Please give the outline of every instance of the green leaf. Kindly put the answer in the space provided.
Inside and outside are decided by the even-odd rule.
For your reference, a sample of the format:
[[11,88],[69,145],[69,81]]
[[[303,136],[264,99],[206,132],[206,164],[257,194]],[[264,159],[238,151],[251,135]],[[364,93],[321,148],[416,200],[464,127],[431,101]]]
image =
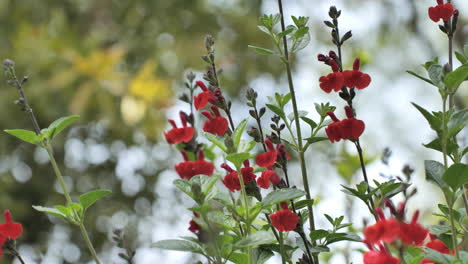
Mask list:
[[426,180],[436,184],[437,185],[442,189],[445,185],[444,180],[443,182],[442,177],[444,174],[444,165],[439,162],[431,160],[425,160],[425,168]]
[[404,253],[404,257],[405,263],[410,264],[419,264],[421,260],[425,257],[422,256],[422,252],[419,248],[413,247],[409,246],[411,247],[407,247]]
[[423,115],[430,125],[431,128],[437,132],[440,131],[441,127],[441,120],[440,120],[435,116],[430,113],[425,109],[415,103],[412,103],[422,115]]
[[277,106],[270,104],[266,104],[267,107],[273,112],[277,115],[279,116],[284,120],[286,120],[286,117],[282,109]]
[[317,123],[311,119],[304,116],[299,117],[310,126],[312,130],[316,127],[317,127]]
[[[308,113],[307,111],[298,111],[298,114],[299,118],[305,117]],[[294,113],[290,113],[288,116],[288,118],[291,122],[295,120],[295,116]]]
[[457,134],[466,126],[468,125],[468,109],[464,109],[456,113],[451,117],[449,122],[448,123],[448,129],[449,131],[447,137],[451,137]]
[[468,165],[459,163],[450,166],[445,172],[442,177],[445,183],[451,187],[455,190],[461,187],[466,183],[468,183]]
[[4,130],[5,132],[18,138],[26,142],[36,145],[40,145],[39,139],[37,135],[32,131],[20,129],[11,129],[9,130]]
[[259,247],[260,248],[255,248],[253,251],[253,263],[259,264],[263,264],[264,263],[269,259],[274,256],[274,253],[270,250]]
[[262,203],[263,207],[267,207],[271,205],[276,204],[281,202],[295,199],[301,197],[305,195],[305,192],[301,190],[293,188],[283,188],[269,193],[262,201]]
[[309,206],[313,206],[315,202],[315,200],[313,199],[304,199],[306,200],[302,200],[295,202],[295,209],[298,210]]
[[311,241],[315,241],[326,237],[329,235],[329,231],[322,229],[318,229],[310,232],[310,237]]
[[432,81],[424,77],[423,77],[412,71],[405,71],[408,73],[428,83],[432,85],[435,85]]
[[464,55],[459,52],[455,51],[455,55],[457,59],[458,59],[461,64],[465,64],[467,61],[467,60]]
[[237,150],[239,152],[248,152],[254,148],[256,144],[256,142],[254,141],[250,141],[248,142],[241,140]]
[[461,84],[463,82],[468,78],[468,65],[461,65],[461,66],[446,75],[444,82],[445,82],[445,86],[451,91],[453,91],[457,89]]
[[234,145],[237,151],[241,138],[241,137],[246,127],[248,119],[244,119],[235,129],[232,135],[233,140],[234,144]]
[[175,186],[180,190],[186,194],[193,199],[193,194],[191,190],[191,185],[187,180],[177,179],[173,181],[174,186]]
[[276,53],[272,50],[268,49],[255,46],[249,45],[247,46],[252,49],[259,54],[264,55],[272,55]]
[[328,140],[328,137],[323,137],[315,136],[317,137],[312,137],[304,139],[309,143],[310,144],[311,144],[319,142]]
[[[440,152],[443,152],[442,147],[442,145],[440,141],[440,138],[437,138],[427,144],[422,144],[427,148],[436,150]],[[458,149],[458,145],[452,140],[449,140],[447,143],[447,153],[450,154],[454,153]]]
[[187,252],[202,253],[203,251],[200,245],[192,241],[175,239],[170,239],[168,240],[163,240],[156,242],[151,245],[151,247],[156,248],[164,249],[167,250],[180,251]]
[[291,48],[291,53],[295,53],[305,48],[310,42],[311,38],[309,32],[308,34],[309,28],[307,27],[302,27],[304,28],[300,28],[294,35],[295,39]]
[[263,244],[267,244],[271,243],[276,240],[275,239],[275,238],[271,232],[267,231],[260,231],[253,233],[236,243],[236,247],[242,248],[249,247],[255,247]]
[[62,212],[59,210],[55,208],[46,207],[40,206],[32,206],[35,210],[40,212],[52,215],[66,219],[67,219],[67,215],[66,215]]
[[212,134],[205,132],[203,134],[205,138],[218,147],[224,152],[227,152],[227,148],[224,143],[225,142],[216,136]]
[[432,249],[426,247],[422,247],[423,250],[425,251],[423,255],[425,256],[423,257],[437,262],[443,264],[451,264],[454,260],[455,262],[456,258],[450,255],[444,254]]
[[73,115],[71,116],[63,117],[58,119],[48,126],[46,135],[49,140],[51,140],[56,136],[63,130],[66,128],[75,121],[81,117],[78,115]]
[[83,208],[84,212],[87,209],[99,200],[104,197],[112,193],[112,191],[108,190],[96,190],[80,195],[79,199],[80,203]]
[[444,88],[443,75],[443,69],[441,65],[435,64],[430,66],[428,71],[429,75],[430,78],[435,85],[440,88]]
[[249,159],[250,155],[248,152],[244,152],[240,153],[236,153],[230,154],[227,156],[226,155],[226,160],[227,160],[233,163],[237,169],[239,169],[241,168],[244,161],[248,159]]
[[446,225],[432,225],[428,227],[431,233],[432,234],[438,236],[442,234],[444,234],[450,231],[451,231],[451,227]]
[[288,35],[292,33],[296,28],[294,26],[290,25],[286,28],[286,30],[282,32],[281,31],[278,35],[278,38],[283,38],[283,37]]

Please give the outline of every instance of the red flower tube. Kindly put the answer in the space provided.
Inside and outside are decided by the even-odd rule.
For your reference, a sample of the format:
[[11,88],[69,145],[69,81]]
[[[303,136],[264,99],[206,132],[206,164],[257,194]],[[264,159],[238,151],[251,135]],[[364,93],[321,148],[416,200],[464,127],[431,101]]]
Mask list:
[[183,126],[182,128],[178,128],[174,120],[170,119],[169,122],[172,126],[173,128],[167,132],[165,132],[165,137],[168,143],[171,144],[178,144],[183,142],[186,143],[190,141],[193,137],[196,130],[192,127],[187,126],[187,122],[186,117],[184,113],[180,112],[180,118]]
[[334,113],[328,110],[327,115],[329,115],[333,122],[334,123],[329,124],[325,130],[326,133],[329,139],[332,143],[340,141],[342,138],[342,134],[341,123],[339,119],[337,119]]
[[214,117],[209,111],[203,111],[200,113],[209,119],[204,123],[203,127],[203,131],[219,136],[222,136],[227,132],[228,128],[228,122],[226,118],[222,117],[220,113],[218,108],[212,104],[211,109],[214,113]]
[[344,85],[350,88],[364,89],[364,88],[368,87],[371,81],[371,77],[367,74],[362,72],[359,70],[360,66],[360,62],[359,58],[356,58],[354,63],[353,64],[353,70],[347,70],[343,72],[344,80]]
[[197,81],[196,84],[198,86],[202,89],[202,92],[195,96],[194,97],[194,103],[196,110],[198,110],[205,107],[208,103],[209,102],[213,103],[215,100],[215,98],[213,92],[208,89],[202,81]]
[[17,238],[21,235],[23,231],[22,226],[20,223],[13,222],[11,214],[9,210],[5,210],[4,213],[5,223],[1,224],[0,225],[0,260],[2,256],[2,248],[4,244],[8,239],[12,239],[13,240]]
[[270,218],[273,225],[278,231],[283,232],[289,232],[295,229],[298,223],[298,215],[293,212],[289,210],[286,203],[281,203],[283,210],[278,211],[269,215]]
[[211,176],[214,171],[214,165],[209,162],[204,160],[204,154],[202,149],[198,153],[198,161],[190,161],[185,151],[180,151],[184,158],[184,161],[176,165],[175,168],[176,171],[182,179],[190,180],[193,176],[198,175],[202,175]]
[[363,121],[355,118],[352,109],[348,106],[345,107],[346,114],[348,118],[342,121],[341,122],[341,127],[340,127],[342,131],[341,133],[342,139],[349,139],[356,140],[361,136],[365,129],[365,125]]
[[274,165],[277,159],[278,154],[273,145],[273,144],[270,139],[266,138],[265,141],[268,151],[264,153],[257,155],[255,159],[257,165],[261,167],[270,167]]
[[334,60],[330,60],[330,62],[333,72],[325,76],[320,77],[319,81],[320,83],[320,88],[327,93],[329,93],[332,91],[339,92],[342,88],[344,85],[344,75],[340,72],[337,64]]

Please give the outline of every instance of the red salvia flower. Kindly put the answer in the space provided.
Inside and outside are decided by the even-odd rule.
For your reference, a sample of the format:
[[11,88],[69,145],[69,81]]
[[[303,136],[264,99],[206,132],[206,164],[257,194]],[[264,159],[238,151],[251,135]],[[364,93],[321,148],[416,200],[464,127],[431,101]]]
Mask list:
[[198,153],[198,160],[194,161],[189,161],[186,151],[181,151],[184,158],[184,161],[176,165],[175,164],[175,169],[179,176],[183,179],[189,180],[196,175],[202,175],[211,176],[214,171],[214,165],[209,162],[204,160],[204,154],[202,149]]
[[401,262],[398,258],[394,257],[387,251],[383,245],[379,245],[379,247],[380,251],[372,247],[368,244],[368,246],[370,249],[370,251],[365,253],[364,256],[364,264],[401,264]]
[[287,232],[291,231],[295,229],[298,223],[298,215],[293,212],[289,210],[286,203],[282,203],[281,205],[283,209],[283,210],[278,211],[269,215],[270,218],[273,225],[278,231],[283,232]]
[[431,7],[429,7],[428,12],[428,14],[431,20],[437,23],[438,22],[439,22],[441,18],[443,21],[447,21],[451,18],[454,13],[454,8],[452,4],[450,3],[446,3],[444,4],[442,0],[438,0],[438,5]]
[[165,132],[165,137],[168,143],[171,144],[178,144],[183,142],[186,143],[190,141],[193,137],[196,130],[192,127],[187,126],[187,122],[186,117],[184,113],[180,112],[180,118],[183,126],[182,128],[178,128],[174,120],[170,119],[169,122],[172,126],[173,128],[167,132]]
[[332,119],[333,123],[329,124],[325,130],[326,133],[329,139],[332,143],[340,141],[342,139],[342,135],[341,123],[339,119],[337,119],[334,113],[330,111],[327,112],[327,113],[330,117]]
[[344,85],[350,88],[364,89],[364,88],[368,87],[371,81],[371,77],[367,74],[362,72],[359,70],[360,66],[360,62],[359,58],[356,58],[355,62],[353,64],[353,70],[347,70],[343,72],[344,80]]
[[364,132],[365,126],[364,122],[355,118],[352,110],[349,106],[345,106],[345,110],[347,117],[347,119],[341,121],[341,127],[342,131],[341,133],[342,139],[350,139],[355,140],[359,138],[362,134]]
[[203,131],[219,136],[223,136],[226,132],[228,129],[228,122],[226,118],[222,117],[220,113],[218,108],[212,104],[211,109],[214,114],[214,116],[208,111],[203,111],[200,113],[209,119],[210,120],[205,121],[204,125],[203,126]]
[[422,245],[422,244],[429,233],[428,229],[425,228],[419,224],[417,222],[419,215],[419,211],[416,211],[414,214],[410,223],[401,223],[400,226],[400,230],[399,237],[402,242],[406,245],[414,245],[418,246]]
[[265,140],[265,144],[267,147],[268,151],[264,153],[257,155],[255,159],[257,165],[261,167],[270,167],[274,165],[277,159],[278,155],[278,154],[273,145],[273,144],[270,139],[266,138]]
[[380,242],[392,243],[397,237],[399,233],[400,227],[400,223],[395,219],[386,219],[383,212],[381,208],[376,208],[376,211],[380,219],[374,225],[368,226],[363,231],[365,239],[365,242],[372,244],[377,244]]
[[327,93],[329,93],[332,91],[339,92],[342,88],[344,85],[344,80],[345,82],[344,76],[342,72],[339,72],[339,69],[337,64],[334,60],[330,60],[330,62],[333,72],[325,76],[320,77],[319,81],[320,83],[320,88]]
[[281,179],[280,176],[276,173],[277,172],[270,167],[267,170],[263,171],[261,176],[257,179],[257,185],[262,188],[267,189],[270,187],[270,182],[274,184],[275,185],[277,185],[281,183]]
[[202,92],[194,97],[194,104],[196,109],[198,110],[205,107],[208,103],[209,102],[213,103],[215,100],[215,98],[212,91],[209,90],[202,81],[197,81],[196,84],[198,86],[202,89]]
[[[237,171],[233,170],[228,164],[224,163],[220,166],[228,172],[228,174],[222,180],[223,184],[232,192],[238,191],[241,190],[241,184],[238,175]],[[241,173],[243,177],[244,184],[246,184],[256,179],[256,175],[252,172],[254,171],[253,167],[250,167],[250,163],[247,159],[245,162],[244,160],[244,168],[241,168]]]
[[8,239],[12,239],[13,240],[17,238],[21,235],[23,230],[21,224],[12,221],[12,217],[10,212],[8,211],[10,210],[5,210],[4,213],[5,223],[1,224],[0,225],[0,259],[2,256],[2,248],[4,244]]

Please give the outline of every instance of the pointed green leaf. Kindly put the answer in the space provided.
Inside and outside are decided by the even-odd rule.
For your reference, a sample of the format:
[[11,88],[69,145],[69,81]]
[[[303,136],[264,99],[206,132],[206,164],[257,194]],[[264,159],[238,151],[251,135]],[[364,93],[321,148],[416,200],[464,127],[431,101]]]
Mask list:
[[268,49],[255,46],[251,45],[248,45],[248,47],[252,49],[259,54],[264,55],[272,55],[276,53],[272,50]]
[[428,83],[432,85],[435,85],[432,81],[424,77],[423,77],[412,71],[405,71],[408,73]]
[[180,190],[186,194],[193,199],[194,196],[191,190],[191,184],[189,181],[181,179],[177,179],[173,181],[174,186],[175,186]]
[[40,206],[32,206],[35,210],[40,212],[52,215],[66,219],[67,219],[67,215],[66,215],[62,212],[59,210],[55,208],[46,207]]
[[212,134],[205,132],[203,134],[205,138],[209,140],[212,143],[218,147],[224,152],[227,152],[227,148],[222,140],[216,136]]
[[425,256],[423,257],[437,262],[443,264],[449,264],[453,263],[456,259],[456,258],[450,255],[441,253],[437,251],[426,247],[423,247],[421,248],[425,251],[423,255]]
[[463,82],[468,78],[468,65],[462,65],[453,71],[447,74],[444,81],[446,86],[449,90],[453,91],[458,88],[461,84]]
[[448,127],[449,131],[447,137],[451,137],[459,133],[462,129],[468,125],[468,109],[464,109],[456,113],[451,117],[449,122],[448,123]]
[[79,200],[83,210],[85,210],[91,206],[100,199],[106,196],[113,192],[109,190],[95,190],[84,194],[80,195]]
[[444,174],[444,166],[439,162],[431,160],[425,160],[425,168],[426,180],[436,184],[437,185],[441,188],[445,186],[445,184],[443,180],[442,181],[442,177]]
[[432,81],[437,87],[442,88],[444,87],[443,76],[443,69],[441,65],[433,64],[435,65],[431,65],[428,72],[429,74],[429,76]]
[[277,106],[270,104],[266,104],[267,107],[273,112],[277,115],[279,116],[284,120],[286,120],[286,117],[282,109]]
[[200,245],[192,241],[175,239],[171,239],[167,240],[163,240],[153,243],[152,246],[154,248],[158,248],[167,250],[180,251],[187,252],[202,253],[203,251]]
[[280,203],[280,202],[292,200],[303,196],[305,195],[305,192],[301,190],[293,188],[283,188],[269,193],[262,201],[262,203],[263,207],[267,207],[276,204]]
[[442,177],[445,183],[451,187],[455,190],[461,187],[466,183],[468,183],[468,165],[459,163],[450,166],[445,172]]
[[321,137],[315,136],[317,137],[312,137],[304,139],[309,143],[310,144],[311,144],[323,141],[328,140],[328,137]]
[[4,130],[5,132],[18,138],[24,141],[35,145],[39,145],[40,143],[38,139],[38,136],[32,131],[20,129],[12,129],[8,130]]
[[235,148],[238,149],[239,144],[241,139],[241,137],[246,127],[248,119],[244,119],[243,121],[239,123],[239,124],[235,129],[232,135],[232,136],[234,143]]
[[234,164],[237,169],[241,168],[244,161],[250,158],[250,154],[246,152],[241,152],[243,153],[237,153],[229,154],[226,158],[226,159]]
[[63,117],[58,119],[52,123],[51,123],[47,129],[47,133],[46,135],[49,140],[51,140],[56,136],[63,130],[73,123],[75,121],[81,117],[78,115],[73,115],[71,116]]
[[456,52],[455,50],[455,55],[457,59],[458,59],[461,64],[465,64],[467,61],[467,60],[464,55],[459,52]]
[[420,106],[415,103],[412,103],[422,115],[423,115],[430,125],[432,129],[436,131],[440,131],[441,125],[441,120],[440,120],[435,116],[428,112],[427,110]]
[[272,243],[275,239],[275,238],[271,232],[267,231],[259,231],[254,233],[253,233],[236,243],[236,246],[240,248],[249,247],[256,247],[260,245]]

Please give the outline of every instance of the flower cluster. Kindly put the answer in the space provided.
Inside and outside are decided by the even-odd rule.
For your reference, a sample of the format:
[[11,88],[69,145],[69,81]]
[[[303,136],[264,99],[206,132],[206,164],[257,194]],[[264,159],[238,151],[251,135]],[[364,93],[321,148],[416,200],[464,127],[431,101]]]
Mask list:
[[[228,164],[224,163],[220,166],[228,172],[228,173],[224,178],[222,181],[225,186],[232,192],[238,191],[241,190],[241,185],[237,171],[233,170]],[[244,161],[244,168],[241,169],[241,173],[243,178],[244,185],[255,180],[256,176],[253,172],[255,172],[254,171],[253,167],[250,167],[250,163],[248,160]]]
[[183,179],[189,180],[196,175],[202,175],[211,176],[214,171],[214,165],[209,162],[204,160],[204,154],[203,150],[198,150],[198,160],[194,161],[190,161],[186,152],[184,151],[180,151],[184,158],[184,161],[179,163],[175,165],[175,169],[179,176]]
[[173,128],[167,132],[165,133],[165,137],[168,143],[171,144],[188,143],[193,137],[195,133],[195,129],[192,127],[187,126],[187,117],[185,113],[181,112],[180,113],[179,115],[181,120],[182,126],[181,128],[177,127],[177,126],[174,120],[170,119],[168,120],[170,124],[171,124]]
[[337,119],[334,113],[330,111],[326,113],[330,116],[331,120],[332,118],[333,123],[329,124],[325,130],[327,135],[331,142],[337,142],[343,139],[344,140],[348,139],[353,140],[357,140],[361,136],[365,129],[365,125],[363,121],[355,118],[353,111],[350,106],[346,106],[345,109],[347,119],[341,120]]
[[327,57],[321,53],[318,57],[319,61],[323,61],[327,64],[331,66],[333,72],[325,76],[320,77],[319,81],[320,83],[320,88],[327,93],[333,91],[337,92],[341,91],[343,87],[362,89],[368,87],[371,81],[371,77],[367,74],[360,71],[360,59],[356,58],[353,64],[353,70],[346,70],[342,72],[339,71],[339,68],[336,55],[333,51],[329,52],[330,57]]
[[10,212],[8,211],[10,210],[5,210],[4,213],[5,223],[1,224],[0,225],[0,260],[2,256],[2,249],[5,244],[9,239],[13,240],[17,238],[21,235],[23,230],[21,224],[12,221],[12,217]]

